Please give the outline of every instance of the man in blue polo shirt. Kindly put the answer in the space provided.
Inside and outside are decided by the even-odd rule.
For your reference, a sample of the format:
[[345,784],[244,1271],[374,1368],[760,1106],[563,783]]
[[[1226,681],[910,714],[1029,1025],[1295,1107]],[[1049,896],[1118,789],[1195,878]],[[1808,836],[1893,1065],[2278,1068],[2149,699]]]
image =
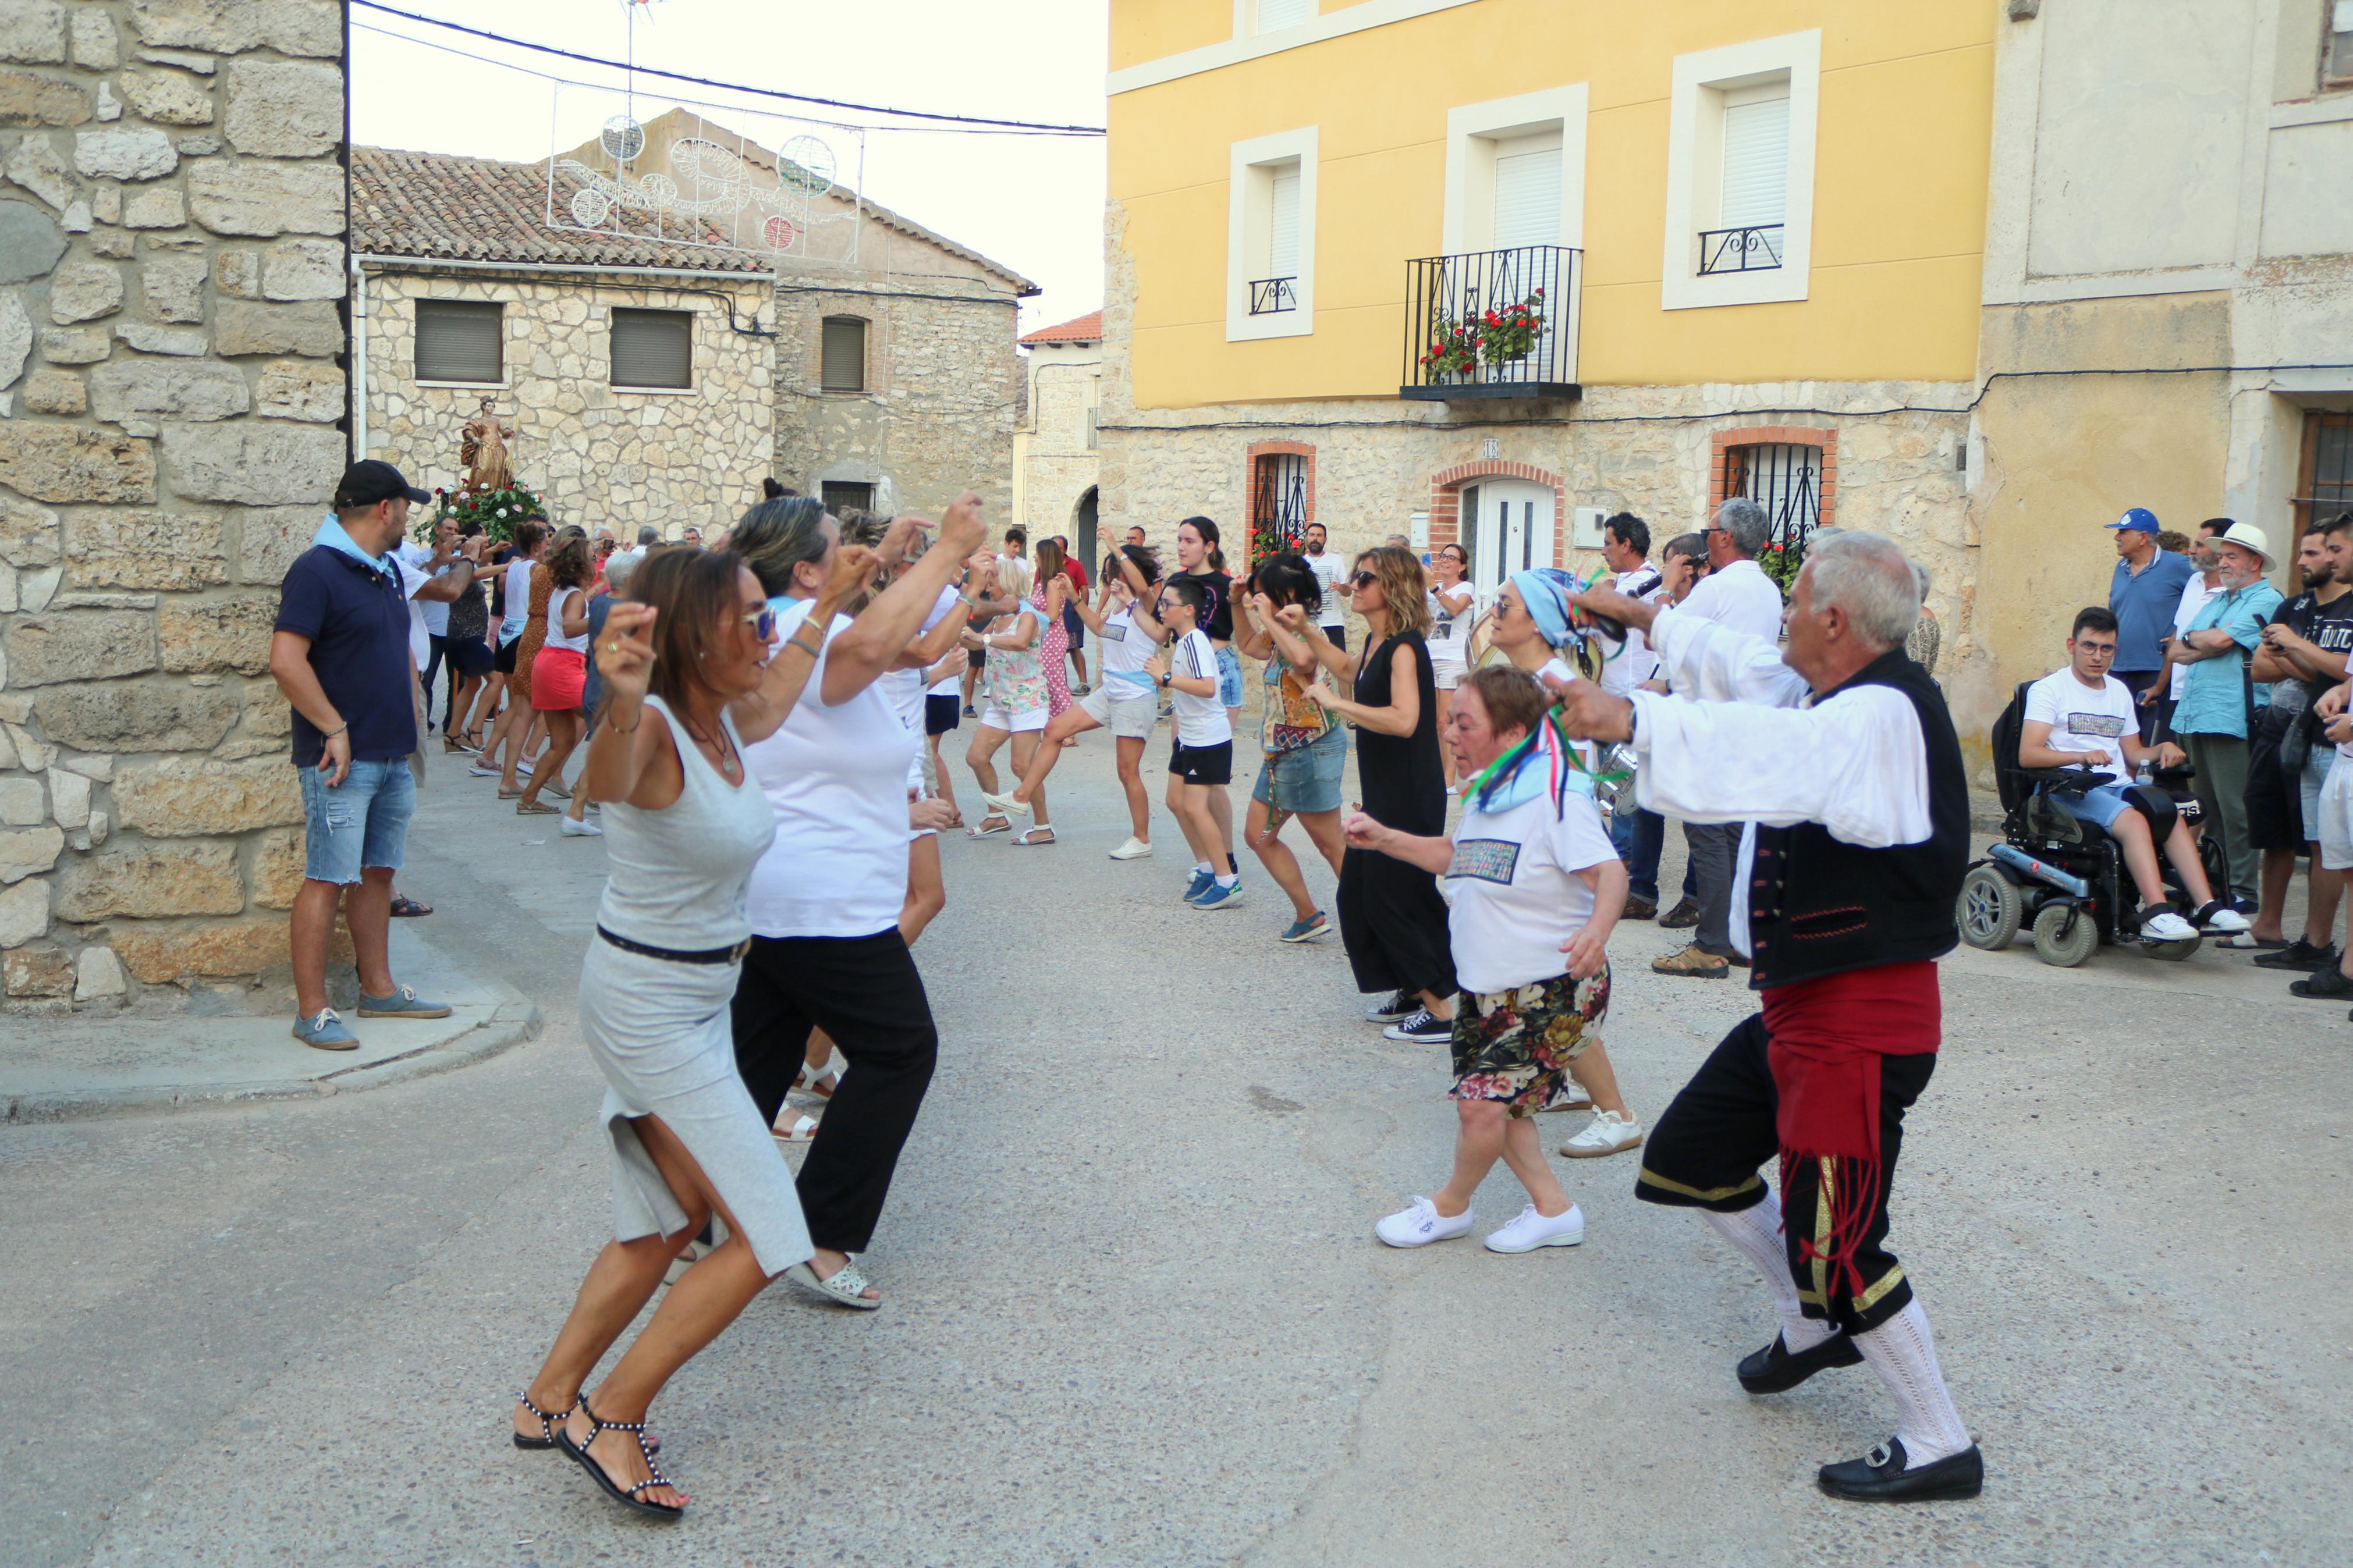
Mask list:
[[392,981],[388,957],[390,902],[416,795],[406,758],[418,746],[407,591],[392,552],[402,540],[411,506],[431,500],[388,463],[367,459],[349,466],[312,546],[288,568],[271,645],[270,670],[292,708],[292,759],[300,773],[306,812],[306,877],[292,907],[290,943],[299,1011],[293,1037],[319,1049],[353,1049],[359,1042],[327,1003],[325,972],[338,904],[350,889],[347,910],[361,984],[360,1016],[435,1018],[452,1011]]
[[[2134,507],[2106,527],[2115,532],[2118,560],[2113,574],[2108,608],[2118,619],[2117,647],[2111,672],[2137,698],[2158,677],[2164,664],[2164,643],[2171,637],[2184,586],[2196,571],[2189,557],[2161,550],[2158,545],[2158,520],[2146,508]],[[2143,744],[2152,742],[2158,708],[2153,703],[2140,709]]]

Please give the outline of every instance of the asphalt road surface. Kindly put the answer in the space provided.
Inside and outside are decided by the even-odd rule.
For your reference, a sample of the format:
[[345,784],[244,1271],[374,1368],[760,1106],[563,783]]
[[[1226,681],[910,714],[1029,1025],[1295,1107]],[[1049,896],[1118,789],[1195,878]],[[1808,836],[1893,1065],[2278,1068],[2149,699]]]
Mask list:
[[[1164,822],[1160,858],[1110,863],[1125,822],[1098,733],[1055,776],[1060,847],[949,842],[950,910],[917,949],[944,1037],[941,1067],[868,1263],[888,1304],[858,1316],[772,1289],[655,1406],[667,1465],[695,1500],[674,1528],[624,1516],[561,1457],[510,1447],[506,1419],[610,1222],[595,1073],[575,1040],[573,991],[602,876],[602,847],[513,817],[480,782],[441,772],[416,826],[403,889],[438,903],[432,935],[529,993],[548,1019],[540,1039],[470,1069],[316,1102],[0,1130],[0,1370],[5,1563],[1695,1564],[2342,1562],[2353,1528],[2347,1105],[2353,1100],[2353,1023],[2219,952],[2174,966],[2109,950],[2078,971],[1968,951],[1945,967],[1946,1049],[1906,1137],[1893,1238],[1934,1321],[1955,1396],[1989,1460],[1981,1500],[1894,1510],[1830,1502],[1811,1486],[1817,1464],[1862,1453],[1893,1429],[1891,1411],[1864,1367],[1762,1401],[1741,1394],[1732,1363],[1774,1332],[1763,1288],[1696,1218],[1634,1202],[1635,1157],[1558,1164],[1589,1221],[1583,1247],[1500,1258],[1468,1243],[1400,1254],[1372,1241],[1373,1219],[1444,1181],[1452,1131],[1442,1048],[1388,1044],[1361,1016],[1339,944],[1279,945],[1289,910],[1253,866],[1241,909],[1200,914],[1181,905],[1181,838]],[[1739,984],[1652,976],[1664,932],[1625,927],[1608,1040],[1632,1104],[1650,1119],[1751,1002]],[[1501,1167],[1480,1196],[1482,1233],[1523,1201]]]

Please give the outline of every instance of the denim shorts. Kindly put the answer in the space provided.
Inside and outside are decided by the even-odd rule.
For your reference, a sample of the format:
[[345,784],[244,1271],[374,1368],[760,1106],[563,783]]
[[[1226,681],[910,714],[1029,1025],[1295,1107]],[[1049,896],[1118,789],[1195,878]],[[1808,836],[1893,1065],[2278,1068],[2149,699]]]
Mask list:
[[1293,814],[1330,812],[1339,809],[1346,755],[1346,731],[1336,728],[1306,746],[1266,755],[1250,799],[1269,805],[1273,810]]
[[298,767],[306,815],[306,879],[342,886],[359,883],[364,867],[398,869],[403,861],[406,835],[416,803],[416,784],[406,759],[353,761],[342,785],[330,787],[319,767]]
[[1243,703],[1244,687],[1240,658],[1231,646],[1217,647],[1216,658],[1219,672],[1218,698],[1220,705],[1229,709],[1240,708]]
[[2313,745],[2298,780],[2305,836],[2308,841],[2317,841],[2318,834],[2315,826],[2318,819],[2321,793],[2332,772],[2337,754],[2333,745],[2324,741]]
[[2092,787],[2078,794],[2056,790],[2051,792],[2049,797],[2052,804],[2077,821],[2087,821],[2105,829],[2126,812],[2135,809],[2125,792],[2126,786],[2118,782]]

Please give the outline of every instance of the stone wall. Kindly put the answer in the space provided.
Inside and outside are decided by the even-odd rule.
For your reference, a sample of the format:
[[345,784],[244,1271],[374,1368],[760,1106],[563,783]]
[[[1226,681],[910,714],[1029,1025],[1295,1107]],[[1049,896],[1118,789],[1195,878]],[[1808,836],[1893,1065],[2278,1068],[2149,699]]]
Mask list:
[[[1098,449],[1088,446],[1087,410],[1094,405],[1102,373],[1098,349],[1093,344],[1060,349],[1053,345],[1033,345],[1029,368],[1030,434],[1026,453],[1021,519],[1035,538],[1071,533],[1080,498],[1099,482]],[[1091,564],[1098,554],[1092,540],[1072,542]]]
[[[1014,407],[1019,374],[1012,295],[952,280],[895,278],[896,290],[828,289],[787,280],[780,287],[775,473],[786,485],[814,495],[827,480],[873,483],[878,508],[935,517],[965,488],[979,493],[989,519],[1005,519],[1010,503]],[[856,316],[868,320],[867,388],[863,393],[826,393],[820,387],[821,321],[827,316]]]
[[[627,542],[646,523],[676,539],[690,523],[710,532],[731,525],[759,495],[776,445],[772,323],[767,281],[681,281],[681,288],[631,287],[623,279],[371,269],[366,325],[369,455],[391,460],[427,489],[458,484],[461,431],[486,395],[517,431],[514,462],[521,480],[547,499],[553,519],[594,529],[609,525]],[[415,326],[417,299],[498,301],[504,306],[503,383],[494,385],[419,384],[415,376]],[[617,389],[610,384],[609,322],[615,307],[692,310],[693,387],[682,393]],[[732,316],[711,291],[733,300]]]
[[252,1004],[257,976],[286,979],[287,910],[301,875],[301,801],[287,754],[289,712],[265,669],[279,581],[312,533],[344,460],[343,178],[338,159],[344,100],[340,10],[324,0],[0,0],[0,989],[11,1012],[121,1005]]

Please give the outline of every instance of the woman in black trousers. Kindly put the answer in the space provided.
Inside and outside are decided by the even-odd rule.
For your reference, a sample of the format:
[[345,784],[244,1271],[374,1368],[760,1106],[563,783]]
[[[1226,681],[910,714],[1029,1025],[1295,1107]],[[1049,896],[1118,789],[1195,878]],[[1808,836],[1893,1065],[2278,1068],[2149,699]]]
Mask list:
[[[1361,808],[1377,822],[1405,834],[1442,837],[1446,829],[1446,788],[1438,732],[1436,691],[1424,635],[1430,623],[1422,566],[1409,550],[1386,545],[1359,555],[1351,582],[1351,605],[1366,623],[1366,647],[1354,663],[1318,631],[1312,639],[1319,658],[1337,674],[1353,675],[1353,697],[1345,700],[1321,685],[1310,689],[1315,700],[1356,724]],[[1450,1042],[1457,986],[1451,954],[1447,908],[1431,872],[1378,853],[1350,847],[1343,858],[1337,898],[1341,933],[1360,991],[1394,993],[1366,1016],[1388,1024],[1388,1037],[1428,1043]]]

